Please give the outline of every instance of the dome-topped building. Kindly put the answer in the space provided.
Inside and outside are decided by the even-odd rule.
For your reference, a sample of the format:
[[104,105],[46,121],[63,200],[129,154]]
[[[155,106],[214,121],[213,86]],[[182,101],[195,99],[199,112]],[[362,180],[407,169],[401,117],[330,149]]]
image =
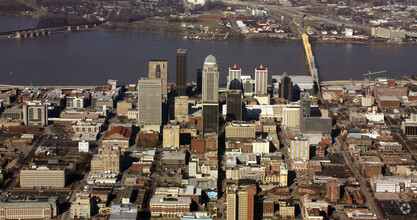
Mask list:
[[209,54],[205,59],[203,67],[202,78],[202,96],[203,102],[218,102],[218,92],[219,76],[218,65],[216,59],[213,55]]
[[211,55],[208,55],[205,59],[204,64],[212,65],[217,64],[216,58],[214,56],[210,54]]

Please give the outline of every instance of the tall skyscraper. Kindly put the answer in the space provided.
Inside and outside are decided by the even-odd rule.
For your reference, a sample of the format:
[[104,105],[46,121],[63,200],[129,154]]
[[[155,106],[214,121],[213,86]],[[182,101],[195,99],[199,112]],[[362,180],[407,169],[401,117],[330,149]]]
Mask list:
[[162,86],[161,79],[140,78],[138,81],[138,120],[139,124],[162,124]]
[[181,123],[181,122],[185,122],[188,121],[188,109],[189,111],[188,104],[188,100],[189,100],[187,96],[179,96],[174,98],[174,114],[175,120],[176,120]]
[[[311,103],[309,98],[309,94],[307,93],[301,93],[300,98],[300,115],[301,119],[310,117],[311,113]],[[301,123],[301,120],[300,121]]]
[[201,94],[202,90],[202,74],[203,70],[201,69],[197,69],[197,88],[196,92],[197,94]]
[[[226,219],[229,220],[253,220],[254,218],[254,195],[255,193],[253,189],[247,189],[245,190],[231,191],[227,193],[227,206],[226,211],[227,209],[227,214]],[[257,210],[258,212],[262,212],[262,210]]]
[[156,78],[160,78],[162,83],[162,96],[165,101],[167,98],[168,91],[167,84],[167,77],[168,65],[168,61],[166,60],[150,60],[149,63],[149,78],[153,79]]
[[210,133],[217,133],[218,131],[219,117],[219,107],[218,102],[215,102],[211,103],[203,103],[203,112],[202,110],[203,116],[203,134]]
[[234,67],[229,68],[229,74],[227,80],[227,89],[235,90],[240,89],[242,89],[241,76],[241,69],[234,65]]
[[187,50],[185,49],[179,49],[177,50],[176,59],[176,87],[177,95],[180,96],[186,96],[186,91],[187,85],[186,87],[187,77]]
[[285,72],[281,79],[281,81],[279,85],[279,98],[282,98],[287,100],[292,101],[293,89],[293,83],[289,75]]
[[232,193],[227,193],[227,213],[226,219],[229,220],[236,220],[237,218],[236,208],[237,202],[237,196],[234,192]]
[[262,64],[260,67],[255,69],[255,94],[258,95],[263,95],[267,94],[267,90],[268,74],[268,69],[263,67]]
[[202,94],[203,102],[218,102],[218,96],[219,76],[218,65],[216,59],[213,55],[208,55],[210,56],[207,56],[204,62],[202,77]]
[[23,104],[23,120],[25,125],[36,126],[46,126],[48,123],[48,113],[47,106],[46,104],[41,102],[42,101],[30,101]]
[[300,129],[302,133],[325,133],[329,134],[331,132],[332,128],[332,121],[330,117],[312,117],[313,115],[311,109],[311,102],[309,98],[309,93],[305,92],[302,92],[300,96]]
[[247,190],[243,191],[238,191],[237,195],[238,197],[238,208],[237,210],[238,214],[237,219],[240,220],[253,220],[254,218],[254,192],[251,188]]
[[226,102],[227,114],[226,116],[227,120],[237,120],[241,121],[242,119],[242,91],[240,90],[228,90],[227,93],[226,98]]

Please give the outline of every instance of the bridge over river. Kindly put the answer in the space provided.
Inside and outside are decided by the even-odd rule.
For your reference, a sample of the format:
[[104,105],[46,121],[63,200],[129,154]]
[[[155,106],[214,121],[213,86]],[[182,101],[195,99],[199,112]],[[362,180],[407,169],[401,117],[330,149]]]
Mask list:
[[61,33],[74,30],[86,30],[90,28],[94,28],[101,23],[79,23],[81,24],[76,24],[61,26],[56,26],[44,28],[37,28],[27,29],[17,30],[5,32],[0,32],[0,38],[14,39],[25,38],[29,38],[39,36],[45,36],[53,34]]

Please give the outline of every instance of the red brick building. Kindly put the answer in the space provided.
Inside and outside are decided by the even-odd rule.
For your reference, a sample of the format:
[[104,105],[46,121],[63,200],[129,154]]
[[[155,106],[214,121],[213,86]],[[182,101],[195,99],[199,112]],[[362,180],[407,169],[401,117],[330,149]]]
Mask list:
[[340,200],[340,184],[336,181],[332,180],[327,183],[327,197],[328,197],[330,201],[335,202],[339,200]]

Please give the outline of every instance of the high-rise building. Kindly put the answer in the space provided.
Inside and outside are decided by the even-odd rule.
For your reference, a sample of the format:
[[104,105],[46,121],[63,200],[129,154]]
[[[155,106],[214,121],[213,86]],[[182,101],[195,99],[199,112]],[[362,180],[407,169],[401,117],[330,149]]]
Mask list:
[[186,96],[186,91],[187,85],[186,87],[187,77],[187,50],[185,49],[179,49],[177,50],[176,59],[176,87],[177,95],[180,96]]
[[231,191],[227,193],[227,214],[226,219],[229,220],[253,220],[254,218],[254,194],[255,194],[253,189],[248,189],[246,190],[238,190],[237,192]]
[[330,201],[333,202],[338,202],[336,201],[340,200],[340,184],[333,180],[334,181],[329,181],[327,184],[327,195]]
[[242,91],[240,90],[229,90],[228,92],[227,90],[226,100],[227,114],[226,116],[227,120],[237,120],[241,121],[242,119]]
[[180,126],[178,125],[165,125],[163,128],[163,147],[166,148],[175,148],[179,149],[180,145]]
[[287,100],[292,101],[293,89],[293,82],[291,81],[291,77],[285,72],[283,76],[279,85],[279,98],[282,98]]
[[309,139],[296,139],[290,141],[290,158],[292,159],[296,159],[296,158],[300,159],[309,160],[310,158],[310,143]]
[[162,125],[162,88],[161,79],[140,78],[138,81],[138,120],[139,124],[157,124]]
[[237,203],[238,208],[237,210],[238,214],[237,219],[240,220],[253,220],[254,218],[254,192],[251,188],[247,190],[243,191],[238,191],[237,195],[238,199],[238,205]]
[[207,56],[204,62],[202,77],[202,94],[203,102],[218,102],[218,96],[219,76],[218,65],[216,59],[213,55],[208,55],[210,56]]
[[251,75],[242,75],[241,78],[242,87],[244,92],[244,96],[252,96],[254,92],[254,87],[255,81],[253,80]]
[[300,116],[301,118],[305,118],[310,117],[311,113],[311,102],[309,98],[309,94],[307,93],[301,93],[300,98]]
[[167,99],[168,89],[167,77],[168,65],[168,61],[166,60],[150,60],[149,63],[149,78],[153,79],[158,78],[160,78],[162,83],[162,96],[165,101]]
[[188,121],[188,97],[186,96],[178,96],[180,97],[175,97],[174,102],[174,112],[175,120],[179,122],[184,122]]
[[259,95],[263,95],[267,94],[267,90],[268,74],[268,69],[263,67],[262,64],[260,67],[255,69],[255,94]]
[[235,193],[228,193],[227,196],[227,220],[236,220],[237,218],[236,208],[237,202],[237,197]]
[[241,76],[241,69],[234,65],[234,67],[229,68],[229,74],[227,80],[227,89],[236,90],[240,90],[242,89]]
[[218,131],[219,117],[219,109],[218,102],[214,102],[216,103],[203,103],[203,111],[202,109],[203,117],[203,134],[210,133],[217,133]]
[[114,173],[119,173],[120,171],[120,151],[118,148],[114,148],[109,146],[103,146],[98,150],[98,154],[96,154],[92,157],[91,162],[91,171],[94,172],[103,172],[110,171]]
[[46,126],[48,123],[48,112],[46,104],[41,102],[42,101],[32,101],[24,103],[23,108],[23,120],[25,125],[36,126]]
[[197,88],[196,92],[197,94],[201,94],[202,90],[202,75],[203,69],[197,69]]
[[332,129],[332,121],[330,117],[312,117],[311,106],[311,102],[309,98],[309,93],[303,92],[302,92],[300,96],[300,129],[302,133],[330,133]]

